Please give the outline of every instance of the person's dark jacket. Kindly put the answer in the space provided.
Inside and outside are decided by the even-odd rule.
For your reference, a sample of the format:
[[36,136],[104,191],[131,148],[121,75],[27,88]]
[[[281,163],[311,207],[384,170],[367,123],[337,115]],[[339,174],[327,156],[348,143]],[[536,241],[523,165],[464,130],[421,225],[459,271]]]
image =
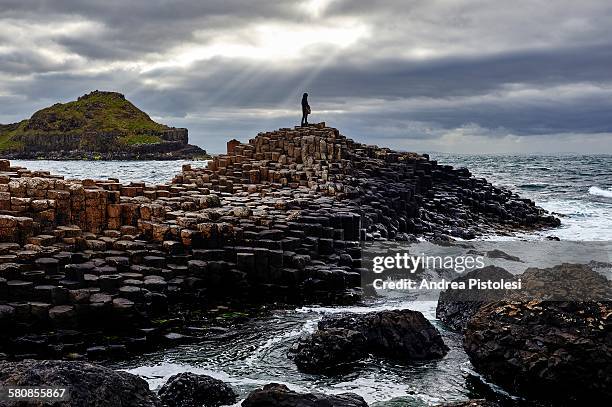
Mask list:
[[310,109],[310,105],[309,107],[308,101],[306,97],[303,97],[302,100],[302,109],[303,113],[308,114],[310,114],[311,110]]

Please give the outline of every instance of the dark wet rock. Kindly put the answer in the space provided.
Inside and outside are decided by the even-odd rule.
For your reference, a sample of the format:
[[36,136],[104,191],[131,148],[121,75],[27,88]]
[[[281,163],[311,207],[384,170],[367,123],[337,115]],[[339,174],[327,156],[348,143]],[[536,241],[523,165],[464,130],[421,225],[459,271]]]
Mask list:
[[511,299],[528,301],[532,300],[555,301],[612,301],[612,282],[595,270],[601,267],[603,273],[610,273],[610,265],[600,264],[591,261],[588,265],[566,263],[550,268],[529,268],[523,273],[517,276],[522,282],[522,289],[515,292]]
[[521,262],[521,259],[519,257],[511,255],[503,251],[498,249],[493,249],[495,250],[488,251],[486,252],[486,256],[490,258],[498,258],[510,261],[519,262]]
[[489,289],[485,290],[469,289],[468,282],[471,279],[477,279],[495,281],[514,281],[514,276],[502,268],[494,266],[488,266],[481,269],[475,269],[453,280],[456,282],[464,282],[467,288],[465,290],[459,289],[450,289],[440,293],[436,310],[436,317],[445,323],[451,329],[457,331],[463,331],[469,320],[478,310],[484,304],[501,300],[507,292],[506,290],[495,290]]
[[335,370],[341,367],[342,364],[360,359],[364,354],[366,341],[364,335],[360,332],[352,330],[340,328],[331,328],[329,329],[317,330],[313,334],[302,337],[291,352],[294,362],[300,371],[314,373],[329,370]]
[[165,384],[160,389],[158,393],[163,405],[167,407],[215,407],[234,404],[237,399],[237,395],[231,387],[222,381],[205,375],[200,375],[189,372],[185,372],[171,376]]
[[370,353],[403,361],[436,359],[444,356],[448,350],[436,328],[420,312],[409,310],[391,310],[357,314],[347,314],[325,318],[317,324],[319,329],[312,334],[301,338],[290,353],[299,369],[306,372],[320,372],[340,367],[344,363],[356,361]]
[[[515,393],[531,398],[550,401],[560,405],[583,405],[588,401],[594,405],[603,404],[612,397],[612,295],[611,282],[585,265],[564,264],[548,269],[531,268],[519,276],[523,282],[523,290],[509,295],[509,300],[485,305],[476,312],[468,323],[464,333],[464,347],[475,369],[487,379]],[[591,301],[575,301],[578,299],[591,299]]]
[[248,397],[241,403],[242,407],[368,407],[368,405],[362,397],[351,393],[345,393],[333,395],[327,395],[319,393],[298,393],[289,389],[284,385],[272,383],[250,393]]
[[69,361],[45,361],[25,360],[20,362],[12,362],[0,361],[0,386],[25,386],[68,387],[70,394],[70,402],[56,404],[61,406],[90,407],[108,407],[123,406],[146,407],[161,407],[161,403],[155,394],[150,390],[145,380],[126,372],[116,371],[100,366],[83,362]]
[[465,330],[464,347],[475,369],[488,379],[512,391],[528,397],[558,402],[562,404],[583,405],[587,401],[604,404],[612,398],[612,343],[610,338],[612,302],[544,302],[535,300],[528,302],[504,302],[485,305],[472,317]]
[[1,305],[0,303],[0,322],[3,321],[11,321],[15,314],[15,308],[9,305]]
[[461,402],[457,402],[441,404],[435,407],[502,407],[499,403],[482,399],[474,399],[469,401]]
[[421,312],[405,309],[403,310],[389,310],[373,312],[362,314],[348,314],[326,318],[319,322],[319,329],[342,328],[359,332],[365,337],[366,341],[365,347],[366,351],[402,360],[425,360],[441,358],[447,353],[448,348],[444,343],[438,330],[425,318]]
[[48,312],[50,317],[56,324],[61,325],[69,325],[74,324],[74,317],[76,314],[74,306],[66,305],[62,305],[60,306],[56,306],[51,308]]

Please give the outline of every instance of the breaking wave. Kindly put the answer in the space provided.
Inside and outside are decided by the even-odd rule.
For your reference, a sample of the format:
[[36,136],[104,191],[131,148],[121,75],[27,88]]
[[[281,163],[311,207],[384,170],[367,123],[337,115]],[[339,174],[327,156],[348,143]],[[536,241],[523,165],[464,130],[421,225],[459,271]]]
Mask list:
[[612,198],[612,190],[608,189],[603,189],[596,186],[592,186],[588,189],[589,194],[608,198]]

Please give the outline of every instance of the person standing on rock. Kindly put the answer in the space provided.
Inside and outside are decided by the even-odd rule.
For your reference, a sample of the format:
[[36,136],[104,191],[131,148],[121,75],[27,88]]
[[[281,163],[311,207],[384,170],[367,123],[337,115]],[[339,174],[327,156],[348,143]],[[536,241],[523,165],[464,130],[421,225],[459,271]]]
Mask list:
[[301,103],[302,105],[302,112],[303,114],[301,122],[301,126],[306,126],[308,125],[307,116],[311,113],[311,109],[308,103],[308,93],[304,93],[302,99]]

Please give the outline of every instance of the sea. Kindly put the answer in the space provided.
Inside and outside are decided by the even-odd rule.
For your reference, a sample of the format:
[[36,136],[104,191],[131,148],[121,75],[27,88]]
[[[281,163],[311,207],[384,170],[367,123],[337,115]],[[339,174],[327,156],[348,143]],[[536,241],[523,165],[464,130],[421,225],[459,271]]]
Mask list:
[[[484,178],[496,185],[510,189],[523,197],[530,198],[543,208],[560,216],[562,224],[560,228],[550,231],[545,231],[544,235],[554,235],[564,240],[597,241],[612,241],[612,155],[579,155],[575,154],[553,155],[471,155],[432,153],[431,158],[441,163],[469,169],[474,176]],[[534,236],[543,236],[541,232]]]
[[[486,382],[474,371],[462,346],[461,335],[447,330],[435,317],[436,302],[416,300],[407,296],[386,295],[358,306],[319,307],[315,306],[267,311],[259,317],[236,323],[227,333],[198,342],[140,355],[124,361],[110,363],[111,367],[139,375],[147,381],[152,389],[158,389],[172,374],[187,371],[209,375],[228,382],[238,391],[241,401],[251,391],[270,382],[284,383],[293,390],[332,393],[352,392],[362,395],[372,407],[420,407],[487,396],[516,397]],[[543,208],[561,217],[562,226],[556,229],[516,236],[520,240],[545,240],[546,236],[556,236],[562,240],[583,242],[612,240],[612,155],[474,155],[431,153],[431,159],[457,167],[467,167],[475,177],[483,177],[496,185],[507,188],[533,200]],[[287,356],[288,350],[300,336],[315,329],[318,321],[326,315],[348,312],[366,312],[378,310],[404,308],[421,311],[440,331],[451,351],[440,360],[407,364],[391,360],[372,357],[359,363],[349,372],[333,375],[312,375],[299,372]],[[43,161],[17,161],[12,163],[34,170],[46,170],[72,178],[119,178],[122,182],[143,181],[150,183],[166,183],[181,170],[181,165],[205,166],[206,162],[172,161],[109,162]]]

